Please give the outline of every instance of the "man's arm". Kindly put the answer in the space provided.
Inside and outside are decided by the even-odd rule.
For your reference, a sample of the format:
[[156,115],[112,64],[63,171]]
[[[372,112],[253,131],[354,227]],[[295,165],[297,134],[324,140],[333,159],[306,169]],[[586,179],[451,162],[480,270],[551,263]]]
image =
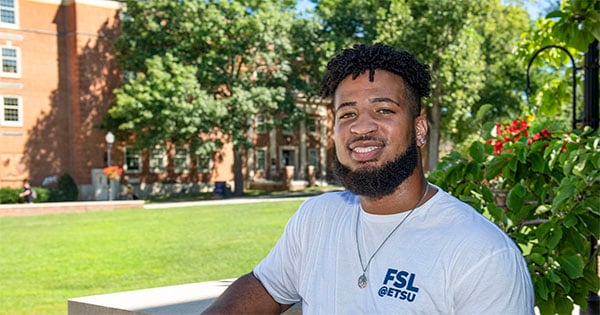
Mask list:
[[266,290],[259,280],[251,272],[238,279],[230,285],[228,289],[209,306],[202,314],[279,314],[288,309],[292,305],[283,305],[276,302]]

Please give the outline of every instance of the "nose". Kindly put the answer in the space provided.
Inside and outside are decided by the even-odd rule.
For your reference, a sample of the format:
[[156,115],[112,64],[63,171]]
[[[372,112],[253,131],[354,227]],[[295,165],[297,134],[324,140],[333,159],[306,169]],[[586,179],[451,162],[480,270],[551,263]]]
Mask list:
[[376,131],[377,129],[377,125],[375,121],[368,115],[359,115],[355,120],[350,127],[350,132],[357,135],[366,135]]

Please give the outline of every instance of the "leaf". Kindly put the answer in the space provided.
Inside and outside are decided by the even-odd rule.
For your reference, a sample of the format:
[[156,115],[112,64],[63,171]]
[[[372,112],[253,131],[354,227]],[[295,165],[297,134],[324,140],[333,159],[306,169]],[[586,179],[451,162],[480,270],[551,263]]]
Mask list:
[[578,221],[576,216],[571,214],[567,215],[564,221],[564,226],[568,228],[573,226],[578,223],[576,222]]
[[575,255],[569,256],[562,256],[558,257],[558,261],[561,267],[567,274],[571,279],[575,279],[583,276],[583,272],[584,262],[581,256]]
[[573,177],[565,177],[561,182],[557,192],[555,199],[553,201],[553,209],[558,209],[563,202],[571,198],[577,194],[576,183],[577,179]]
[[494,157],[486,166],[485,168],[486,172],[486,180],[490,180],[496,177],[501,173],[503,168],[507,161],[499,157]]
[[558,225],[555,229],[550,232],[550,236],[549,236],[547,244],[548,248],[553,249],[558,245],[562,238],[563,233],[562,232],[562,228]]
[[477,112],[476,117],[479,120],[483,120],[483,116],[489,111],[496,107],[490,104],[485,104],[481,106]]
[[535,172],[543,173],[545,171],[546,165],[546,161],[538,154],[531,154],[529,157],[529,162],[530,160],[532,170]]
[[469,154],[473,159],[475,161],[479,163],[483,163],[485,160],[485,155],[484,157],[485,150],[484,146],[481,142],[475,141],[477,142],[473,142],[469,150]]
[[[540,278],[542,279],[534,279],[534,284],[536,296],[541,298],[542,300],[547,301],[548,299],[548,285],[546,284],[547,280],[544,278]],[[553,303],[551,306],[544,303],[540,303],[539,299],[536,299],[539,307],[542,308],[541,304],[542,305],[546,305],[544,306],[549,307],[553,308]]]
[[529,255],[529,257],[532,261],[538,265],[543,266],[545,263],[545,259],[541,254],[537,253],[533,253]]
[[474,162],[470,162],[467,166],[466,169],[465,178],[476,182],[480,182],[483,178],[483,173],[482,169],[480,165]]
[[525,198],[527,191],[526,193],[525,187],[519,183],[518,183],[511,189],[509,191],[507,195],[507,207],[513,211],[518,211],[522,206],[524,202]]
[[553,270],[549,270],[548,273],[548,279],[553,282],[559,284],[560,284],[561,280],[561,279]]
[[555,302],[556,310],[557,314],[572,314],[573,312],[573,302],[567,298],[565,297],[561,297],[563,298],[558,298]]

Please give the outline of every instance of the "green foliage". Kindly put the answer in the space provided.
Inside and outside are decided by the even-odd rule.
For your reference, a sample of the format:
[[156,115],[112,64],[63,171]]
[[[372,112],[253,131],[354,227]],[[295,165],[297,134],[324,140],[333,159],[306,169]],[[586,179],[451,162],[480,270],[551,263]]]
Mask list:
[[283,116],[292,121],[300,116],[293,100],[294,86],[290,86],[288,79],[292,69],[290,60],[293,55],[291,36],[295,18],[292,1],[200,1],[190,0],[174,1],[168,0],[142,1],[126,0],[127,11],[122,24],[122,31],[115,43],[117,57],[126,72],[132,73],[135,79],[125,84],[115,95],[115,108],[109,111],[104,126],[117,126],[122,132],[120,139],[133,139],[140,147],[161,143],[188,143],[193,151],[216,147],[215,143],[206,142],[212,133],[219,132],[225,139],[233,143],[236,156],[234,169],[236,193],[244,187],[240,164],[243,149],[249,146],[247,131],[251,129],[257,112],[270,117]]
[[[538,50],[539,54],[533,61],[530,73],[531,85],[529,93],[529,103],[541,115],[557,117],[570,121],[572,116],[572,102],[573,90],[571,85],[574,67],[567,53],[558,48],[550,48],[539,51],[543,47],[554,45],[562,47],[570,53],[577,68],[583,68],[584,55],[594,40],[600,40],[600,0],[562,0],[560,4],[560,8],[551,12],[547,16],[536,21],[533,31],[523,35],[523,40],[517,52],[521,59],[528,63]],[[577,104],[583,104],[584,71],[575,72],[577,84],[575,92],[578,96],[576,100]]]
[[[470,137],[479,127],[473,119],[480,107],[486,104],[495,104],[489,115],[496,117],[506,117],[516,112],[520,112],[519,104],[521,92],[524,88],[524,78],[519,60],[513,56],[513,51],[518,47],[520,34],[529,28],[526,12],[521,8],[505,5],[496,0],[478,1],[433,1],[397,1],[389,1],[389,7],[381,7],[376,11],[376,39],[415,53],[419,59],[431,66],[432,78],[432,94],[425,104],[430,125],[430,134],[428,163],[433,167],[437,161],[438,143],[459,143]],[[502,107],[498,102],[502,100]]]
[[19,196],[19,193],[23,191],[23,189],[10,188],[6,187],[2,187],[1,189],[0,187],[0,204],[8,204],[19,203],[23,201],[23,198]]
[[[24,190],[21,188],[12,188],[4,187],[0,189],[0,204],[8,204],[23,203],[25,198],[18,196]],[[37,198],[33,200],[34,203],[38,203],[45,202],[49,200],[49,191],[42,187],[31,187],[37,192]]]
[[64,173],[59,179],[56,188],[49,189],[48,194],[48,201],[56,202],[65,201],[78,201],[78,189],[76,184],[74,180],[68,173]]
[[[582,133],[565,133],[546,125],[534,125],[529,130],[528,136],[498,146],[495,154],[491,143],[478,141],[472,143],[467,157],[455,152],[448,155],[429,176],[429,180],[480,211],[505,231],[522,249],[534,282],[536,303],[542,314],[564,314],[572,312],[573,304],[586,305],[587,292],[597,292],[600,288],[595,259],[597,253],[590,254],[591,249],[590,236],[598,237],[600,233],[600,134],[588,128]],[[549,138],[539,137],[545,127],[551,132]]]
[[213,133],[213,124],[226,114],[225,108],[201,88],[196,78],[197,69],[193,66],[185,66],[169,52],[164,56],[155,56],[146,60],[147,73],[140,73],[136,78],[120,88],[115,90],[115,104],[109,111],[110,118],[120,121],[119,130],[136,135],[137,144],[142,147],[149,147],[162,143],[168,143],[180,145],[187,143],[191,146],[193,152],[211,144],[205,142],[201,136]]

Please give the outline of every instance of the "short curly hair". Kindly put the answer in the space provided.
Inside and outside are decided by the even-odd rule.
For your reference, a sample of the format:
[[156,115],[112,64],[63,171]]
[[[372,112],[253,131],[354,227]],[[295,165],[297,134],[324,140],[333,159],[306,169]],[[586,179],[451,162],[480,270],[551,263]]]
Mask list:
[[374,80],[374,74],[376,69],[385,70],[401,77],[408,87],[408,91],[407,95],[411,98],[414,104],[415,116],[420,114],[421,106],[421,99],[430,95],[430,84],[431,76],[429,70],[429,66],[418,61],[411,53],[402,50],[398,50],[391,46],[378,43],[371,46],[361,44],[357,44],[352,48],[345,49],[339,54],[329,61],[324,77],[321,82],[320,87],[320,93],[323,98],[327,98],[333,96],[340,82],[350,75],[355,79],[368,70],[370,82]]

